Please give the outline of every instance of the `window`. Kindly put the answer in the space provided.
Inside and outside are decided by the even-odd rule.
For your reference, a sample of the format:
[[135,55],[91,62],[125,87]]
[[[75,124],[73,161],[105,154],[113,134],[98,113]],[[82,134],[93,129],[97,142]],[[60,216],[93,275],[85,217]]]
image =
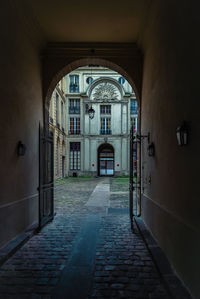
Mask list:
[[111,133],[111,118],[107,117],[102,117],[101,120],[101,125],[100,134],[103,135],[110,135]]
[[87,84],[90,84],[94,81],[92,77],[88,77],[86,80]]
[[78,93],[79,91],[79,76],[77,75],[70,75],[69,78],[70,79],[69,88],[70,93]]
[[137,114],[138,112],[138,108],[137,101],[132,99],[130,103],[130,113],[133,114]]
[[134,133],[138,132],[137,131],[137,117],[132,117],[131,120],[131,125],[133,125]]
[[118,80],[118,81],[122,86],[125,82],[125,79],[122,77],[121,76]]
[[78,99],[70,99],[69,102],[69,114],[80,114],[80,100]]
[[111,105],[101,105],[100,108],[100,114],[111,114]]
[[79,135],[80,133],[80,118],[76,117],[71,117],[69,120],[69,134],[72,135]]
[[59,97],[57,93],[56,94],[56,123],[57,127],[59,123]]
[[70,142],[70,170],[80,170],[80,142]]

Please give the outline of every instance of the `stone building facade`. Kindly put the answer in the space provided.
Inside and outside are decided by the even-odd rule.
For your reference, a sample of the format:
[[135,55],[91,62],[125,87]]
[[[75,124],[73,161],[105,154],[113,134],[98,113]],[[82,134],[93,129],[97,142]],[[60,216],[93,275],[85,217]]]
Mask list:
[[51,131],[52,133],[53,131],[54,147],[54,177],[55,179],[59,178],[64,177],[67,175],[66,163],[66,121],[67,123],[66,114],[66,110],[65,87],[65,82],[64,77],[57,85],[52,95],[51,102],[50,100],[49,117],[49,127]]
[[[66,98],[67,133],[66,142],[66,163],[67,175],[71,176],[90,175],[94,176],[101,175],[109,176],[110,175],[127,175],[129,170],[129,135],[131,123],[133,121],[136,132],[138,124],[136,96],[130,84],[118,73],[104,67],[93,66],[79,68],[65,76]],[[92,107],[95,111],[94,118],[90,119],[88,111]]]

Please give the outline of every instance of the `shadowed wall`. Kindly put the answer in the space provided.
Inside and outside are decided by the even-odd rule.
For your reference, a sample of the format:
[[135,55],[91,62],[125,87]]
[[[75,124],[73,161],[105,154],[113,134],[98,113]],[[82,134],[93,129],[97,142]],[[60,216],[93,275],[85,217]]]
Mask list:
[[[155,144],[156,154],[154,158],[147,156],[147,142],[143,142],[143,180],[144,190],[142,200],[142,216],[163,249],[179,274],[196,298],[200,298],[199,278],[200,274],[200,261],[199,257],[200,247],[199,186],[198,182],[200,165],[199,152],[199,133],[200,129],[199,116],[199,74],[200,64],[199,60],[200,44],[198,40],[200,24],[198,1],[164,1],[154,0],[148,10],[148,16],[144,20],[140,30],[138,43],[144,54],[143,80],[141,102],[142,100],[142,133],[146,134],[150,131],[152,140]],[[0,247],[24,230],[37,219],[38,158],[38,131],[39,121],[43,122],[42,90],[47,94],[54,77],[63,69],[63,59],[58,66],[58,60],[51,61],[46,67],[47,73],[42,86],[41,73],[41,58],[39,54],[43,46],[40,30],[23,9],[23,5],[14,5],[17,1],[9,1],[0,3],[1,45],[0,65],[1,99],[1,127],[0,131],[1,141],[0,153],[1,161],[1,168],[0,179],[1,183],[0,214]],[[177,127],[184,120],[188,121],[190,126],[190,138],[188,146],[180,148],[177,144],[175,132]],[[133,67],[138,65],[128,57],[123,61],[127,67],[123,70],[137,81],[136,85],[141,87],[141,62],[138,68],[139,76],[134,75]],[[26,143],[27,151],[25,157],[17,157],[16,148],[19,139]],[[92,53],[82,56],[66,57],[66,65],[83,58],[90,58]],[[116,54],[113,63],[119,64]],[[151,184],[147,183],[151,177]],[[53,66],[53,70],[47,69]],[[67,40],[62,42],[71,42]]]
[[[200,261],[199,257],[200,247],[200,221],[199,212],[200,208],[199,173],[200,166],[199,151],[200,142],[199,137],[200,126],[199,117],[199,74],[200,62],[199,58],[200,44],[197,40],[200,26],[199,12],[196,7],[187,1],[154,1],[150,11],[144,34],[141,39],[144,50],[144,67],[142,97],[142,134],[150,131],[152,140],[155,144],[156,156],[152,157],[147,157],[147,143],[143,142],[143,173],[144,191],[142,201],[142,216],[175,268],[177,272],[198,298],[200,298],[199,278],[200,274]],[[189,138],[189,145],[184,147],[178,147],[176,137],[176,129],[184,119],[188,122],[190,127]],[[147,182],[151,175],[151,185]]]
[[[14,6],[14,2],[10,1],[2,1],[0,11],[1,45],[0,65],[1,101],[0,117],[1,121],[0,134],[1,140],[0,155],[1,159],[0,166],[0,241],[0,247],[8,241],[17,235],[38,219],[38,193],[37,189],[38,185],[38,176],[39,172],[38,167],[38,135],[39,123],[42,119],[41,67],[39,53],[41,38],[37,31],[37,29],[31,21],[18,6]],[[25,144],[27,149],[25,156],[17,157],[17,146],[19,139]]]

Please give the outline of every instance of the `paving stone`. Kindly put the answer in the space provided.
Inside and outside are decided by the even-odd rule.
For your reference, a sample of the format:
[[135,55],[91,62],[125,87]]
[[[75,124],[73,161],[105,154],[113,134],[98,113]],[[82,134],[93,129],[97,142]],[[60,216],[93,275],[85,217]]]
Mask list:
[[[96,249],[93,273],[91,279],[91,290],[86,299],[121,298],[148,299],[168,299],[170,298],[144,242],[134,223],[134,233],[132,233],[128,214],[112,213],[108,213],[104,207],[88,207],[85,205],[97,184],[103,179],[94,179],[82,180],[78,179],[66,179],[63,184],[56,185],[55,192],[55,205],[56,215],[54,220],[43,228],[38,234],[34,236],[5,263],[0,268],[0,299],[21,299],[25,298],[30,299],[50,299],[70,259],[71,254],[75,246],[76,238],[80,232],[86,217],[91,214],[100,215],[101,222]],[[112,193],[110,197],[110,204],[111,208],[122,209],[128,207],[128,193]],[[124,183],[118,183],[114,177],[113,179],[109,179],[111,192],[126,192],[128,189],[128,180]]]

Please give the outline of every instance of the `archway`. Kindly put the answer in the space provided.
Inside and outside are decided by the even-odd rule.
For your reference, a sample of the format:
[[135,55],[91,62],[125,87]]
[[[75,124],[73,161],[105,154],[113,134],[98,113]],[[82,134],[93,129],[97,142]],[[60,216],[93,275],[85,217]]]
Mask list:
[[52,93],[57,84],[61,79],[62,77],[81,66],[90,65],[100,65],[111,69],[121,74],[129,83],[133,87],[138,102],[140,102],[141,97],[143,64],[143,55],[141,49],[139,49],[136,43],[120,44],[116,43],[112,44],[106,43],[90,43],[84,44],[62,43],[63,44],[55,43],[49,43],[43,54],[43,85],[44,103],[47,112],[48,108],[48,105],[50,101]]
[[103,143],[103,144],[99,146],[98,151],[98,175],[101,176],[113,176],[114,174],[114,149],[112,145],[107,143]]
[[[100,55],[100,56],[90,52],[90,54],[83,53],[83,46],[78,49],[75,56],[71,47],[69,52],[66,52],[66,47],[62,53],[61,48],[57,51],[55,46],[44,58],[45,61],[44,66],[44,125],[48,128],[49,118],[49,103],[54,89],[63,77],[80,67],[91,66],[105,67],[114,71],[115,71],[126,79],[131,86],[135,93],[136,99],[135,99],[138,103],[138,120],[140,120],[140,108],[141,89],[142,67],[142,57],[140,51],[135,47],[131,48],[131,55],[130,52],[130,48],[127,52],[127,48],[117,48],[118,54],[112,55],[116,51],[115,47],[107,47],[111,49],[104,49],[104,53]],[[126,163],[122,162],[122,154],[118,155],[119,149],[126,151],[127,158],[129,154],[127,148],[128,148],[129,136],[128,121],[126,121],[123,126],[119,126],[121,131],[120,136],[128,140],[119,146],[116,146],[116,164],[114,167],[114,150],[112,146],[109,148],[107,144],[99,148],[97,153],[97,147],[87,151],[80,142],[73,138],[72,142],[67,144],[68,149],[73,147],[74,143],[79,143],[79,149],[81,148],[82,152],[79,150],[77,157],[72,159],[74,163],[72,168],[79,171],[80,175],[83,167],[86,163],[82,160],[83,151],[88,153],[88,156],[94,150],[95,157],[88,159],[88,173],[94,175],[94,173],[100,175],[112,176],[118,172],[126,175],[125,171],[128,171],[129,166],[128,159]],[[112,135],[111,133],[112,123],[109,123],[109,117],[105,117],[105,125],[101,127],[101,120],[99,123],[98,131],[102,135]],[[68,153],[67,167],[71,170],[71,159],[70,161],[71,154]],[[87,141],[90,145],[91,136],[89,136]],[[140,121],[138,123],[138,134],[140,130]],[[109,137],[105,142],[112,142]],[[104,141],[99,140],[96,144],[97,145]],[[76,129],[72,134],[77,135]],[[102,127],[107,127],[105,132]],[[93,135],[92,134],[89,129],[89,135]],[[94,127],[89,125],[90,129]],[[74,118],[72,124],[74,124]],[[113,79],[112,82],[114,84]]]

